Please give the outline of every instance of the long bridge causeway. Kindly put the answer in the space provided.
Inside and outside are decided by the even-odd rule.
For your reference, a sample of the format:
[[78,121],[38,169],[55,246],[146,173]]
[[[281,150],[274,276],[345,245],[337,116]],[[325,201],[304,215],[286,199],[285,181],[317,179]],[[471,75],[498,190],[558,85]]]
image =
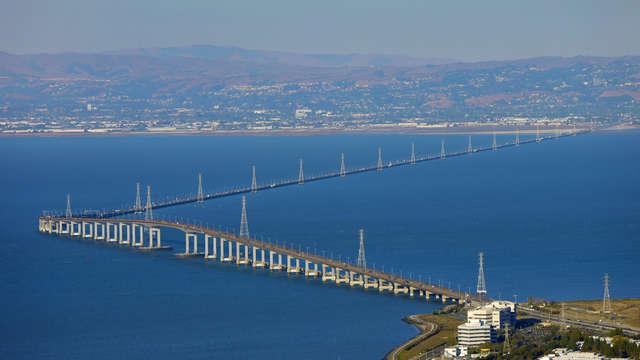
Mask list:
[[303,172],[302,161],[300,163],[300,173],[298,177],[286,179],[281,181],[269,182],[261,184],[257,182],[254,167],[252,181],[250,186],[241,186],[228,190],[210,193],[201,193],[201,177],[199,177],[199,192],[193,196],[179,197],[163,201],[151,201],[149,198],[147,206],[143,206],[138,200],[132,207],[102,211],[94,211],[73,215],[81,217],[110,218],[137,213],[146,210],[148,206],[152,209],[165,208],[243,194],[280,188],[296,185],[369,172],[380,171],[391,168],[413,165],[419,163],[463,156],[483,152],[492,151],[555,139],[587,133],[592,130],[574,130],[566,132],[562,132],[551,136],[541,136],[538,131],[535,138],[520,140],[519,133],[512,141],[500,144],[496,143],[496,138],[494,133],[492,146],[473,148],[470,143],[464,151],[446,152],[444,140],[439,155],[417,155],[413,147],[409,158],[383,162],[381,150],[378,148],[378,160],[375,165],[357,168],[346,168],[343,154],[339,170],[305,177]]
[[[266,190],[372,171],[381,171],[385,169],[441,159],[506,148],[590,132],[590,130],[573,131],[543,137],[537,132],[535,138],[520,141],[519,132],[511,143],[497,144],[495,133],[491,147],[472,148],[470,139],[466,151],[447,153],[443,140],[440,154],[436,156],[417,156],[412,144],[410,158],[384,163],[379,148],[377,165],[352,169],[346,169],[343,156],[339,171],[304,178],[301,160],[299,177],[279,182],[258,185],[254,170],[251,186],[207,194],[202,191],[202,180],[199,175],[198,194],[192,197],[180,198],[162,202],[151,202],[149,186],[147,190],[147,203],[142,207],[139,189],[134,207],[91,213],[74,214],[71,210],[70,199],[68,195],[66,215],[61,216],[47,214],[39,217],[39,232],[67,236],[75,238],[96,241],[144,251],[169,250],[168,246],[162,244],[161,229],[172,229],[184,232],[185,250],[175,255],[182,257],[199,257],[207,261],[215,261],[302,275],[349,286],[376,290],[380,293],[406,294],[407,296],[447,302],[476,301],[476,296],[433,284],[368,267],[364,261],[357,264],[289,247],[284,243],[275,243],[249,237],[248,229],[238,235],[205,226],[153,218],[152,210],[235,195]],[[144,219],[128,219],[121,216],[144,212]],[[246,217],[243,197],[243,216],[242,223],[246,225]],[[363,244],[361,239],[361,250],[364,254]]]
[[467,296],[458,291],[426,283],[422,281],[356,265],[351,263],[289,247],[284,244],[263,241],[254,238],[238,236],[230,233],[202,226],[162,220],[85,218],[41,216],[39,220],[39,232],[95,241],[147,251],[166,250],[171,248],[162,244],[161,229],[174,229],[184,232],[185,251],[176,255],[182,257],[199,257],[205,260],[225,262],[301,275],[348,286],[376,290],[380,293],[385,292],[447,303],[464,301]]

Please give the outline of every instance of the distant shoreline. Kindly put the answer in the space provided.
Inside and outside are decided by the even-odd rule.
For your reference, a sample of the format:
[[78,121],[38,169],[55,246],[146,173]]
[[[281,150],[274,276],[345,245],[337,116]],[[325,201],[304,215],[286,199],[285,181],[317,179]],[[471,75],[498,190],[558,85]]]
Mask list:
[[[537,128],[531,127],[522,128],[508,127],[497,128],[493,127],[443,128],[423,128],[390,126],[375,128],[348,128],[340,129],[336,128],[316,129],[255,130],[186,130],[164,131],[60,131],[24,132],[16,133],[10,132],[0,133],[0,138],[41,137],[79,137],[130,136],[156,136],[160,135],[177,136],[306,136],[329,135],[437,135],[459,135],[466,134],[470,135],[505,134],[514,134],[519,130],[521,134],[535,134]],[[602,131],[620,131],[640,129],[640,125],[618,125],[598,130]],[[545,127],[540,129],[540,133],[544,134],[553,133],[558,130],[566,131],[571,130],[586,130],[586,126],[574,128],[564,127],[553,128]]]

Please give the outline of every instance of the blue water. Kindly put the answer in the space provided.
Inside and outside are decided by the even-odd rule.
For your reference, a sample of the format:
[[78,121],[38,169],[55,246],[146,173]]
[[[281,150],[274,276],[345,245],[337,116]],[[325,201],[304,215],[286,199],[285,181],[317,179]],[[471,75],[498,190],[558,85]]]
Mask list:
[[[188,358],[375,359],[416,332],[399,320],[408,314],[434,311],[437,305],[304,279],[210,262],[179,259],[167,253],[145,254],[92,242],[37,234],[37,215],[44,209],[64,210],[66,193],[71,193],[74,209],[119,207],[133,203],[136,181],[152,185],[154,199],[195,192],[197,172],[203,172],[206,192],[250,183],[250,165],[256,164],[259,182],[297,175],[298,158],[304,158],[306,174],[338,169],[340,151],[345,153],[348,167],[375,164],[378,145],[383,147],[385,160],[408,156],[411,141],[419,152],[439,153],[441,136],[344,135],[287,137],[199,137],[195,136],[22,138],[0,138],[0,359],[64,358],[73,359],[151,358],[158,359]],[[353,259],[357,252],[357,229],[365,228],[368,264],[463,289],[473,288],[477,274],[477,252],[486,252],[486,282],[491,297],[535,296],[553,299],[600,298],[603,273],[610,273],[612,297],[640,297],[637,269],[640,228],[640,132],[593,134],[398,168],[252,194],[247,198],[251,234]],[[156,215],[182,217],[231,229],[239,227],[240,197],[233,197],[156,211]],[[467,136],[448,136],[447,148],[465,149]],[[182,252],[183,238],[166,234],[162,239]],[[489,145],[492,138],[476,136],[473,143]]]

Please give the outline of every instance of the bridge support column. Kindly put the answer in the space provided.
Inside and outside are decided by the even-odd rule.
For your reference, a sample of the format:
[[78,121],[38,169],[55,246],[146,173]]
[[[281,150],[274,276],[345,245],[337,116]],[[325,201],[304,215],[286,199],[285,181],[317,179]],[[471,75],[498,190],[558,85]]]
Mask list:
[[365,289],[370,288],[378,288],[378,281],[375,280],[377,279],[373,279],[373,281],[370,281],[371,278],[370,277],[365,275],[363,281],[363,286]]
[[54,221],[50,221],[50,228],[51,233],[55,233],[58,234],[60,233],[60,229],[59,222]]
[[390,292],[393,292],[394,288],[393,284],[382,279],[378,279],[378,288],[379,292],[382,292],[386,290]]
[[238,242],[236,242],[236,263],[239,264],[249,264],[249,250],[248,245],[243,244]]
[[325,264],[321,264],[322,276],[322,281],[335,281],[336,279],[335,274],[335,270],[329,266]]
[[[305,275],[309,277],[314,277],[318,275],[318,271],[317,264],[315,263],[310,262],[310,261],[305,259]],[[313,267],[310,266],[313,265]]]
[[[161,246],[161,233],[159,228],[149,227],[148,230],[148,247],[145,249],[149,249],[160,248]],[[154,237],[156,241],[156,244],[154,248],[154,245]]]
[[393,293],[395,294],[404,293],[404,294],[408,293],[408,288],[400,284],[394,282],[393,285]]
[[[131,238],[131,227],[129,224],[125,223],[119,223],[118,227],[119,239],[119,244],[130,244]],[[124,233],[124,229],[126,229],[126,233],[127,235],[125,240]]]
[[131,223],[131,231],[132,237],[131,242],[131,246],[138,247],[142,247],[143,245],[144,233],[144,226],[140,224],[133,223],[132,225]]
[[[118,240],[118,230],[116,224],[111,223],[107,222],[106,225],[107,238],[107,242],[117,242]],[[113,227],[113,239],[111,236],[111,230]]]
[[81,236],[81,231],[79,223],[72,221],[70,221],[70,235],[73,236]]
[[444,304],[446,303],[448,298],[447,297],[446,295],[442,294],[441,297],[442,303]]
[[[198,249],[197,245],[198,235],[193,233],[185,232],[185,251],[183,255],[197,255],[198,253]],[[193,240],[193,251],[191,251],[190,245]]]
[[364,284],[361,274],[351,271],[349,271],[349,285],[353,287],[354,286],[363,286]]
[[59,229],[60,229],[59,233],[62,234],[69,234],[70,230],[69,227],[69,223],[61,220],[60,222],[59,220]]
[[[92,223],[88,223],[83,221],[81,226],[82,226],[83,239],[84,238],[92,238],[94,233],[93,228],[94,228]],[[87,230],[87,226],[89,230],[88,232]]]
[[[94,239],[97,240],[105,240],[105,224],[98,222],[94,222]],[[100,234],[98,233],[98,229],[100,229]]]
[[[207,259],[216,259],[217,255],[217,249],[216,238],[206,234],[204,236],[205,243],[205,247],[204,258]],[[210,250],[209,243],[209,239],[213,239],[212,246],[212,255],[210,255],[209,248]]]
[[335,282],[336,284],[347,283],[348,285],[349,281],[349,276],[348,274],[344,274],[344,278],[342,274],[343,269],[336,267],[335,270]]

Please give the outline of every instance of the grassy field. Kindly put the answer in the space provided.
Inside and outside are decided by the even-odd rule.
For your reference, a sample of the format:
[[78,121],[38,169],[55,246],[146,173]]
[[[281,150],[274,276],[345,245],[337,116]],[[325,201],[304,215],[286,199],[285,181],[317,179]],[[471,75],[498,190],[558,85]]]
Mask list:
[[398,359],[403,360],[409,359],[421,353],[445,343],[448,345],[452,345],[456,343],[457,326],[463,322],[457,319],[444,315],[440,315],[422,314],[424,315],[416,315],[421,321],[434,323],[439,326],[439,331],[434,335],[416,344],[412,344],[409,350],[403,349],[398,355]]
[[[612,314],[604,314],[601,312],[602,308],[602,300],[585,300],[564,302],[565,306],[565,318],[574,320],[600,321],[613,324],[620,324],[630,327],[640,329],[640,299],[622,299],[618,300],[612,300],[611,305],[613,310]],[[559,302],[549,305],[554,313],[560,314],[562,309],[562,303]]]

